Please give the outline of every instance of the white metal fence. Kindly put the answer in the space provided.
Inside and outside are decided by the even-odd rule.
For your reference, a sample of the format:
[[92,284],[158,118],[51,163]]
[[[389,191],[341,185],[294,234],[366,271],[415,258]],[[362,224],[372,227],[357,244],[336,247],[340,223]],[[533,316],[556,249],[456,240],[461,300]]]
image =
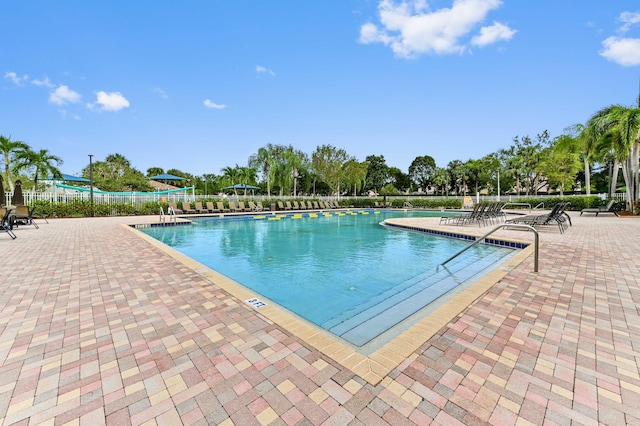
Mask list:
[[[339,197],[331,196],[279,196],[274,194],[270,197],[265,195],[254,195],[241,193],[237,195],[195,195],[187,193],[153,194],[155,193],[143,194],[138,193],[132,194],[115,194],[93,193],[93,202],[98,205],[112,205],[127,204],[138,208],[148,202],[170,202],[195,201],[202,199],[250,199],[258,201],[266,201],[274,199],[305,199],[338,200],[342,198],[350,199],[355,198],[371,198],[366,196],[360,197],[355,197],[347,195]],[[68,193],[38,192],[24,191],[23,196],[25,204],[30,205],[37,201],[43,201],[58,204],[67,204],[77,202],[90,202],[91,194],[87,192]],[[403,195],[387,196],[387,201],[395,198],[410,199],[433,199],[431,200],[458,198],[464,201],[465,196]],[[536,196],[512,195],[501,195],[500,200],[508,202],[512,202],[521,198],[559,198],[559,195]],[[497,200],[497,195],[476,195],[471,197],[472,201]],[[617,193],[612,197],[618,201],[625,201],[625,193]],[[6,192],[7,204],[12,205],[12,192]],[[607,194],[591,194],[605,199]],[[573,195],[566,195],[562,197],[570,197]]]

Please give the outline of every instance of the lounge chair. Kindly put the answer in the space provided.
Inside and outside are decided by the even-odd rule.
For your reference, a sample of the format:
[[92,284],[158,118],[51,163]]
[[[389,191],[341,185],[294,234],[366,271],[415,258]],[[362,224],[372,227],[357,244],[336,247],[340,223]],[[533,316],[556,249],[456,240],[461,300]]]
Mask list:
[[168,202],[168,207],[173,210],[174,213],[177,214],[182,214],[183,212],[182,210],[178,208],[176,203],[174,202]]
[[264,211],[265,209],[261,201],[259,201],[256,203],[257,211]]
[[307,210],[307,206],[305,202],[306,201],[301,201],[300,204],[300,208],[303,210]]
[[12,218],[13,224],[14,226],[23,225],[32,225],[36,228],[40,228],[33,220],[33,213],[35,210],[35,208],[32,209],[27,206],[23,205],[18,205],[20,206],[16,206]]
[[251,209],[245,205],[243,201],[239,201],[238,204],[238,210],[243,212],[247,212],[251,211]]
[[316,210],[320,210],[320,207],[317,201],[313,201],[313,208]]
[[292,210],[293,208],[290,201],[286,201],[285,204],[285,210]]
[[203,207],[201,202],[195,202],[195,209],[197,213],[204,214],[209,213],[209,210],[204,208]]
[[530,215],[522,216],[511,219],[505,221],[506,224],[515,223],[525,224],[535,228],[541,226],[552,224],[554,221],[558,226],[561,234],[571,225],[572,226],[570,217],[565,210],[569,203],[559,203],[555,205],[549,213],[540,215]]
[[219,212],[226,213],[226,212],[230,212],[230,210],[224,206],[224,203],[220,201],[219,200],[216,204]]
[[222,212],[222,210],[215,207],[214,206],[213,202],[209,201],[210,202],[206,202],[206,206],[209,213],[218,213]]
[[0,230],[3,230],[9,234],[12,239],[16,239],[16,235],[12,232],[13,224],[13,219],[12,215],[13,209],[4,207],[0,208]]
[[291,202],[293,203],[293,209],[296,210],[300,210],[300,206],[298,202],[296,201]]
[[190,214],[195,214],[196,212],[196,210],[191,208],[191,206],[190,202],[183,201],[182,204],[182,208],[185,213]]
[[230,201],[228,202],[229,206],[229,210],[231,210],[233,212],[238,212],[239,210],[238,206],[237,208],[234,201]]
[[285,207],[282,201],[278,201],[277,204],[278,210],[285,210]]
[[601,213],[612,213],[616,215],[617,216],[619,216],[618,212],[612,209],[615,203],[615,199],[610,199],[606,206],[602,206],[593,208],[586,208],[581,210],[580,215],[584,213],[593,213],[597,216]]

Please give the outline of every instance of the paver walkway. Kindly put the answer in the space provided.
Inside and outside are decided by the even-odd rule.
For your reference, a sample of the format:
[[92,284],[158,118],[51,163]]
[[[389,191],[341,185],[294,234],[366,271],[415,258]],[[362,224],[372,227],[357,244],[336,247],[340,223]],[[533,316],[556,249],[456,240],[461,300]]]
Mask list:
[[379,425],[384,424],[607,425],[640,424],[640,219],[573,216],[574,226],[561,236],[553,226],[541,231],[540,273],[532,273],[532,259],[526,260],[437,333],[374,387],[265,318],[255,310],[125,228],[121,224],[153,220],[157,217],[74,219],[54,219],[38,228],[19,227],[15,242],[0,234],[0,253],[3,260],[0,276],[0,423],[4,425],[141,425],[218,424],[229,425]]

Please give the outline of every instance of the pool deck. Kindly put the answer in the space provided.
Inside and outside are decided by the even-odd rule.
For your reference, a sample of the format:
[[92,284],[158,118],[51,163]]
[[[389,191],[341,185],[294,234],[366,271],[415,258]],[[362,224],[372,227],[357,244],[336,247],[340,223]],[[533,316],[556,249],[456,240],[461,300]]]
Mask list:
[[[0,233],[0,249],[3,261],[0,278],[0,425],[154,425],[373,425],[436,424],[555,425],[640,424],[640,218],[571,214],[574,226],[561,235],[556,227],[541,228],[539,273],[534,273],[531,255],[483,293],[415,349],[374,385],[217,285],[214,280],[136,234],[122,224],[157,221],[157,217],[134,217],[38,220],[40,230],[30,226],[17,228],[15,241]],[[480,234],[491,227],[438,225],[438,218],[407,219],[414,225]],[[532,241],[530,232],[498,230],[496,237]]]

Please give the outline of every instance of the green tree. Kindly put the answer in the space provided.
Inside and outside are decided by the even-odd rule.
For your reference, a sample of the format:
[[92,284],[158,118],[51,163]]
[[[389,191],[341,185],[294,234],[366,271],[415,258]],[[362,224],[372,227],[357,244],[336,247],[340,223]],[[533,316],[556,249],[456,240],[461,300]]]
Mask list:
[[436,194],[439,188],[441,192],[441,195],[445,195],[445,191],[448,195],[448,188],[450,184],[450,176],[447,170],[443,168],[437,167],[435,168],[432,178],[433,185],[434,185],[436,189]]
[[250,156],[248,163],[249,166],[254,168],[261,174],[263,179],[266,180],[267,188],[267,195],[271,196],[271,183],[274,179],[275,165],[277,158],[277,151],[273,145],[269,143],[264,147],[260,148],[257,153]]
[[363,188],[366,180],[367,166],[367,162],[359,162],[355,159],[351,159],[345,163],[343,167],[343,171],[345,182],[345,187],[353,187],[353,196],[356,197],[358,192]]
[[576,183],[576,176],[582,167],[582,163],[580,159],[580,147],[572,136],[567,134],[557,137],[549,147],[543,149],[539,166],[540,171],[548,180],[550,187],[559,189],[561,195],[564,195],[564,190],[573,188]]
[[[94,185],[102,190],[112,192],[137,191],[152,191],[153,189],[149,184],[142,172],[132,167],[130,161],[120,154],[109,154],[104,161],[97,161],[93,163],[93,175]],[[89,165],[87,165],[82,172],[83,177],[88,178],[90,174]]]
[[312,167],[318,177],[327,184],[333,193],[340,194],[340,185],[343,180],[344,164],[352,159],[344,149],[338,149],[330,145],[323,145],[317,147],[315,152],[312,155]]
[[365,158],[368,166],[365,188],[373,191],[377,193],[386,183],[389,183],[389,178],[390,176],[389,169],[383,156],[370,155]]
[[14,186],[11,171],[12,170],[11,163],[18,152],[30,149],[29,145],[22,141],[12,141],[11,136],[7,137],[0,135],[0,151],[3,155],[5,174],[10,191],[14,191]]
[[157,167],[151,167],[147,169],[146,176],[149,177],[160,175],[165,173],[163,168]]
[[398,192],[407,192],[411,190],[412,183],[411,179],[409,175],[402,172],[399,168],[395,167],[389,167],[389,173],[391,182]]
[[15,158],[14,171],[18,173],[25,169],[33,174],[33,190],[36,191],[39,178],[47,178],[51,175],[56,178],[61,178],[62,174],[58,168],[64,162],[61,158],[52,154],[46,149],[42,149],[38,151],[34,151],[30,149],[23,149],[16,154]]
[[432,184],[433,175],[436,168],[436,161],[430,156],[426,155],[424,156],[420,156],[415,158],[409,167],[408,172],[411,179],[416,185],[416,186],[426,193]]
[[629,210],[635,214],[638,207],[637,205],[640,187],[640,165],[639,161],[640,139],[640,97],[636,108],[617,105],[612,105],[599,110],[592,116],[587,124],[588,130],[599,143],[599,152],[602,156],[607,152],[612,151],[616,161],[621,164],[626,187],[626,197]]

